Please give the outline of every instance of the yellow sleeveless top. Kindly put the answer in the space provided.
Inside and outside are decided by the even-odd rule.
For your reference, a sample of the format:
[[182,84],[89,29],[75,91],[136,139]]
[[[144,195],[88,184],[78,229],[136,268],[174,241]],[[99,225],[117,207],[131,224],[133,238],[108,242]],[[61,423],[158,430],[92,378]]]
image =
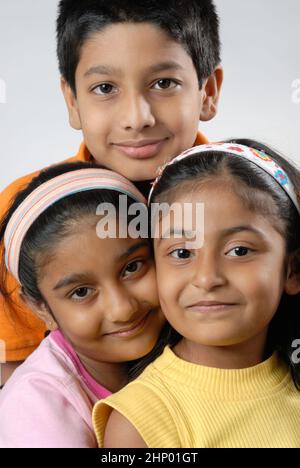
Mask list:
[[275,354],[268,360],[254,367],[238,370],[227,370],[205,367],[180,360],[168,346],[162,355],[143,372],[139,378],[129,384],[119,392],[97,403],[93,412],[93,422],[99,446],[103,448],[103,437],[107,420],[113,407],[130,421],[150,448],[300,448],[300,394],[295,387],[288,368]]

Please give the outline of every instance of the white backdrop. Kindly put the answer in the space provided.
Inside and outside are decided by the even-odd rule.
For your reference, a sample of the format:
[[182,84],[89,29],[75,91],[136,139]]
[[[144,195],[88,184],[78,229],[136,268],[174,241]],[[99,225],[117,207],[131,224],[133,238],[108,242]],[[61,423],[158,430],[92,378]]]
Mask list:
[[[253,0],[249,2],[238,0],[215,0],[221,19],[221,31],[223,47],[223,63],[225,71],[225,81],[218,116],[211,122],[202,124],[201,129],[212,140],[237,136],[250,137],[260,139],[276,147],[300,163],[299,137],[300,133],[300,0]],[[75,154],[81,139],[81,133],[70,129],[65,106],[59,86],[59,77],[55,51],[55,22],[58,0],[0,0],[0,131],[1,151],[0,190],[17,177]]]

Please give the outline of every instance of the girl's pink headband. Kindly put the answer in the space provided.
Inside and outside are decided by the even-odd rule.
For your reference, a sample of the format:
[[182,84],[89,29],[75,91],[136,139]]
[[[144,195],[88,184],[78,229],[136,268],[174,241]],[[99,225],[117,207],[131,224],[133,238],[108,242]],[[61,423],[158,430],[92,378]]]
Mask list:
[[145,204],[146,200],[143,196],[130,181],[118,174],[108,170],[97,168],[91,169],[87,168],[68,172],[54,178],[41,185],[32,192],[15,211],[10,220],[6,229],[4,238],[5,256],[5,264],[10,273],[19,281],[19,263],[21,247],[27,233],[30,228],[42,213],[58,201],[71,195],[84,191],[88,191],[96,189],[111,189],[127,195],[141,203]]
[[161,169],[158,176],[154,182],[149,197],[149,203],[150,203],[155,187],[160,179],[166,168],[171,165],[193,155],[205,152],[225,152],[233,156],[237,155],[243,157],[262,169],[274,178],[291,199],[300,215],[300,207],[295,189],[292,183],[283,169],[264,152],[239,144],[225,143],[216,143],[214,144],[207,144],[193,147],[173,159],[164,166]]

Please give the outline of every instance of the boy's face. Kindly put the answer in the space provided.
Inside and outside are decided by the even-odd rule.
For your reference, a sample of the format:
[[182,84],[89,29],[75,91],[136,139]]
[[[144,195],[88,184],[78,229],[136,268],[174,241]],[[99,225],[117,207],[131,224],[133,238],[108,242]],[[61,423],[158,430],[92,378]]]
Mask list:
[[82,46],[80,59],[76,72],[76,98],[67,84],[62,80],[62,87],[69,110],[71,126],[76,129],[82,129],[86,145],[96,161],[134,181],[154,179],[158,168],[172,157],[193,146],[197,134],[199,119],[210,120],[215,115],[222,78],[222,72],[219,68],[204,84],[200,91],[196,71],[191,58],[180,44],[169,38],[165,32],[156,26],[146,23],[116,23],[95,34]]

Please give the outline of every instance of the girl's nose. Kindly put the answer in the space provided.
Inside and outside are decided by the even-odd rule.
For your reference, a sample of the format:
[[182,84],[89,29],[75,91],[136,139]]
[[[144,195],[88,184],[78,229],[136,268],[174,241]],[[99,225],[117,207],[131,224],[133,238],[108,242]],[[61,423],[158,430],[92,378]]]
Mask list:
[[200,256],[197,262],[195,262],[194,271],[193,276],[192,283],[195,287],[203,289],[208,292],[218,287],[222,286],[226,283],[226,279],[224,273],[222,271],[221,262],[214,255],[210,254],[205,254],[207,255]]
[[121,287],[117,287],[109,290],[104,300],[105,315],[108,320],[112,322],[120,322],[124,323],[128,322],[135,321],[139,312],[139,304],[138,300],[129,293],[125,288]]
[[146,100],[144,96],[138,93],[133,92],[125,99],[123,99],[122,109],[119,109],[119,118],[121,122],[123,129],[128,130],[133,130],[136,132],[140,132],[145,129],[143,128],[152,127],[155,125],[155,118],[152,112],[150,103]]

